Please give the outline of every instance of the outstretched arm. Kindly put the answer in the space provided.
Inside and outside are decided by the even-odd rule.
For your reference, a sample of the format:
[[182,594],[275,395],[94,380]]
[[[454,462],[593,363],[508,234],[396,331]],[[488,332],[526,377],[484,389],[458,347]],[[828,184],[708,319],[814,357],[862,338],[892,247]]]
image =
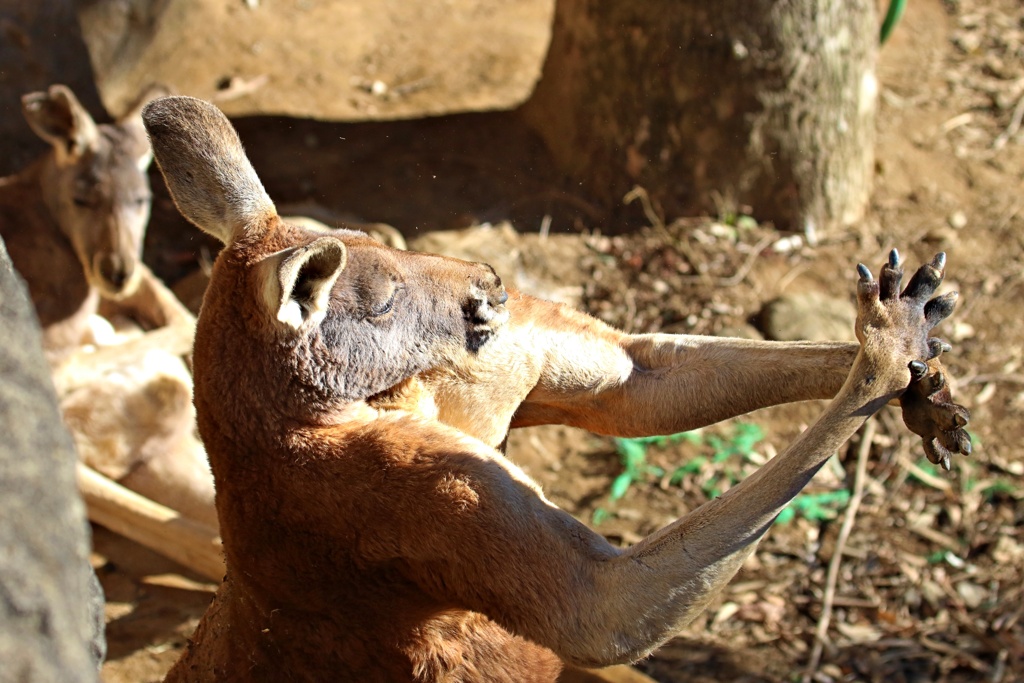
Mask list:
[[[892,292],[900,277],[895,257],[876,282],[864,268],[858,285],[860,350],[839,393],[817,422],[787,449],[738,486],[625,551],[620,551],[549,503],[519,471],[478,442],[436,425],[396,413],[379,418],[355,441],[374,444],[376,466],[386,465],[384,474],[373,478],[373,510],[367,510],[359,547],[371,561],[392,563],[400,557],[403,573],[441,606],[457,606],[482,612],[513,631],[550,648],[571,663],[591,666],[634,660],[658,646],[696,616],[735,573],[780,512],[830,456],[878,407],[899,396],[920,373],[928,354],[927,332],[953,308],[949,297],[927,301],[942,277],[939,259],[919,271],[903,297]],[[443,520],[444,524],[408,524],[411,519]]]
[[665,434],[689,430],[768,406],[802,400],[831,398],[839,391],[857,354],[858,344],[842,342],[774,342],[705,336],[655,334],[627,335],[570,308],[520,295],[511,300],[511,328],[503,333],[528,340],[522,346],[539,359],[536,380],[513,419],[512,427],[557,423],[581,427],[599,433],[626,436]]

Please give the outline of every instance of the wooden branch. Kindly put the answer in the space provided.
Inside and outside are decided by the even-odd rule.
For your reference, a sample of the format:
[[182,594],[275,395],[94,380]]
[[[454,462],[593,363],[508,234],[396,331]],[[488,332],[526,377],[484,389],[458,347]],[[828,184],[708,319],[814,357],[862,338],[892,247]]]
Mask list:
[[175,511],[127,489],[82,463],[77,464],[78,485],[86,505],[89,519],[174,561],[208,579],[219,582],[224,578],[225,568],[221,543],[218,531],[201,523],[185,518]]

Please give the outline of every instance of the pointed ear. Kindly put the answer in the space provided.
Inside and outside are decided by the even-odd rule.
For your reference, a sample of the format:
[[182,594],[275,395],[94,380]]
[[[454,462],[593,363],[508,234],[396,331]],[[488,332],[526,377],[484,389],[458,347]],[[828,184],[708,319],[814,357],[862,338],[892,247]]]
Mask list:
[[177,207],[186,219],[227,245],[242,237],[257,240],[279,225],[276,209],[246,156],[238,135],[226,116],[213,104],[192,97],[160,97],[143,108],[142,117],[152,145],[154,155]]
[[347,259],[347,251],[342,241],[334,237],[321,237],[308,245],[284,250],[269,257],[260,265],[264,300],[268,313],[277,321],[295,330],[310,321],[314,325],[319,323],[326,314],[329,304],[331,290],[345,266]]
[[77,156],[95,147],[99,139],[99,135],[96,124],[88,112],[84,109],[70,89],[62,85],[53,85],[45,92],[28,93],[22,97],[22,107],[24,116],[36,134],[62,152],[72,156]]

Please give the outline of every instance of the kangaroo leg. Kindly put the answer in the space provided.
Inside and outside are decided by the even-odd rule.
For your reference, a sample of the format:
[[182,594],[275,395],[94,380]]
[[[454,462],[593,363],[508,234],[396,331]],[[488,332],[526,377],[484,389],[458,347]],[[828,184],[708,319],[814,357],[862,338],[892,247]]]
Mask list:
[[[634,660],[651,651],[696,617],[736,572],[781,511],[846,439],[877,409],[906,392],[929,354],[928,332],[952,308],[929,298],[942,279],[943,259],[922,267],[906,292],[898,294],[891,285],[900,278],[895,254],[876,281],[865,267],[859,267],[857,332],[862,346],[841,389],[820,418],[789,447],[736,487],[623,552],[547,502],[529,481],[493,453],[463,438],[463,451],[453,451],[452,438],[431,438],[418,432],[436,428],[409,419],[393,426],[395,453],[380,456],[389,463],[385,482],[397,489],[390,495],[376,487],[373,492],[383,509],[363,511],[368,522],[361,550],[382,563],[399,556],[410,579],[443,604],[457,604],[486,614],[511,630],[546,646],[574,665],[597,666]],[[400,464],[400,445],[412,437],[423,443],[413,459]],[[389,524],[389,520],[444,518],[445,524]],[[379,446],[389,439],[373,437]],[[383,419],[376,428],[387,428]]]

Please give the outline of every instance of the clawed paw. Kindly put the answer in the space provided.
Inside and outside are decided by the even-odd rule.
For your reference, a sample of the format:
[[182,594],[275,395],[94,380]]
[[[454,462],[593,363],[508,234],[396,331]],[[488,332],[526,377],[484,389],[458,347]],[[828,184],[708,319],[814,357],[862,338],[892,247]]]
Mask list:
[[949,386],[945,378],[944,369],[937,357],[924,362],[914,361],[910,363],[911,383],[900,398],[904,422],[911,431],[922,437],[925,452],[930,462],[941,466],[946,470],[950,470],[952,454],[970,455],[972,449],[970,436],[964,428],[969,423],[970,413],[964,406],[953,403]]
[[[946,260],[942,253],[916,271],[905,288],[900,291],[903,272],[898,252],[893,248],[876,281],[866,266],[858,265],[858,337],[874,364],[878,379],[885,378],[894,383],[899,379],[900,400],[906,425],[923,439],[925,452],[930,461],[949,470],[953,453],[968,455],[971,451],[970,435],[963,429],[969,419],[969,411],[953,402],[938,355],[951,348],[945,342],[928,336],[931,330],[953,312],[958,296],[956,292],[933,297],[943,279]],[[908,368],[910,379],[906,381]]]

